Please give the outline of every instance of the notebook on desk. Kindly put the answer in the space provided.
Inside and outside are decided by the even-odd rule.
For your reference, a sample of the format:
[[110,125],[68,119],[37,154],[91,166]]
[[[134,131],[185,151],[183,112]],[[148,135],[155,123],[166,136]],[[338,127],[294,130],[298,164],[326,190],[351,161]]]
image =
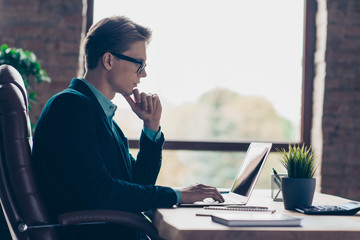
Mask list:
[[245,205],[248,201],[252,192],[272,146],[272,144],[268,143],[252,142],[249,147],[244,158],[240,168],[233,182],[232,186],[228,194],[222,194],[225,200],[224,204],[212,201],[212,199],[204,199],[204,201],[197,202],[188,204],[179,204],[178,207],[200,207],[207,206],[230,205]]

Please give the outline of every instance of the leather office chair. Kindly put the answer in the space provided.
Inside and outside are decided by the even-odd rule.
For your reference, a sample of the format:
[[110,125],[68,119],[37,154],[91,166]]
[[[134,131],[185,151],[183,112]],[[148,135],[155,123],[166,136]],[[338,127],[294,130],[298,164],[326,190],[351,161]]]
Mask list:
[[138,215],[128,212],[103,210],[92,210],[66,213],[61,215],[56,223],[50,222],[47,211],[42,203],[41,195],[38,191],[32,170],[31,162],[32,135],[29,121],[27,96],[22,77],[16,69],[8,65],[1,65],[0,68],[0,196],[1,204],[12,238],[21,240],[26,239],[47,239],[52,240],[59,239],[56,229],[74,225],[85,224],[101,224],[112,223],[119,224],[136,229],[144,233],[151,239],[159,239],[156,229],[150,222]]

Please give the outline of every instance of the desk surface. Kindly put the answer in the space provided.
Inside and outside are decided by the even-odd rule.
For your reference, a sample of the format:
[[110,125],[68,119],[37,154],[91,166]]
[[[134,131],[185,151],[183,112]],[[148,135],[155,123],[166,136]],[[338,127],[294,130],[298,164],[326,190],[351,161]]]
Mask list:
[[[281,213],[302,218],[302,227],[229,227],[216,223],[212,222],[211,217],[206,217],[196,216],[196,213],[209,213],[209,211],[201,208],[185,208],[163,209],[158,209],[155,214],[154,223],[159,232],[160,237],[170,240],[185,240],[194,239],[199,240],[224,239],[228,240],[237,239],[245,239],[249,240],[256,239],[276,240],[283,239],[313,239],[319,240],[323,239],[330,240],[360,239],[360,214],[353,216],[316,216],[304,215],[296,212],[285,210],[283,206],[283,202],[274,202],[270,197],[270,190],[255,190],[248,205],[261,206],[267,206],[271,209],[275,209],[277,213]],[[315,193],[313,205],[336,205],[348,202],[350,200],[334,196],[319,193]],[[220,210],[211,210],[218,212]]]

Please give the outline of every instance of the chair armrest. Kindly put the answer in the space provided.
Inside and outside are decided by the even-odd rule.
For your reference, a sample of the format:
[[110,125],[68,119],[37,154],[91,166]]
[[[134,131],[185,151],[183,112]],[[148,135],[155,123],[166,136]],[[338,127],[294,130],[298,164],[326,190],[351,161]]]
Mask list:
[[59,221],[60,225],[65,226],[80,224],[95,223],[112,223],[119,224],[131,227],[144,233],[149,236],[153,240],[160,239],[157,231],[153,224],[143,217],[139,215],[133,213],[121,211],[109,210],[87,210],[85,211],[78,211],[66,213],[59,216]]

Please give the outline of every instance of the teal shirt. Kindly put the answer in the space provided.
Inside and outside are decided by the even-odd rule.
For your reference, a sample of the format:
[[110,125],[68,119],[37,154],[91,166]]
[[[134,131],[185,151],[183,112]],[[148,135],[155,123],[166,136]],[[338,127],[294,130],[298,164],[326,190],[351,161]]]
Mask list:
[[[113,127],[113,117],[114,117],[117,106],[114,104],[96,88],[89,82],[86,79],[82,78],[77,78],[86,84],[91,90],[96,97],[105,113],[109,122],[111,127]],[[155,142],[159,140],[161,137],[161,126],[158,131],[155,131],[151,129],[144,127],[143,126],[143,131],[146,136],[150,139]],[[179,203],[181,199],[181,195],[180,190],[176,189],[174,189],[175,192],[177,196],[177,202]]]
[[[112,121],[115,114],[115,112],[117,108],[118,107],[114,104],[106,97],[96,88],[93,85],[83,78],[78,78],[83,82],[89,87],[96,97],[104,111],[106,115],[111,126],[113,125]],[[143,127],[143,130],[146,136],[150,139],[154,141],[156,141],[160,139],[161,135],[161,128],[157,131],[152,130],[145,127]]]

